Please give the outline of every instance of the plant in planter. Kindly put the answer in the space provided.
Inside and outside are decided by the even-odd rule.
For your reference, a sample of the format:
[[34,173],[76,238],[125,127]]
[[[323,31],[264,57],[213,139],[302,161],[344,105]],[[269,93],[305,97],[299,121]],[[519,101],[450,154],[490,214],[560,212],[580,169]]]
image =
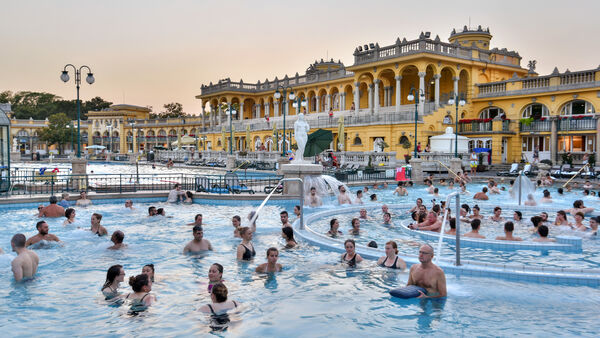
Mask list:
[[531,125],[531,124],[534,120],[533,116],[528,118],[524,118],[520,119],[520,123],[527,126]]
[[411,142],[407,139],[402,143],[401,142],[401,146],[405,149],[410,149],[412,146]]
[[408,164],[411,159],[411,155],[409,154],[405,154],[404,157],[406,163]]

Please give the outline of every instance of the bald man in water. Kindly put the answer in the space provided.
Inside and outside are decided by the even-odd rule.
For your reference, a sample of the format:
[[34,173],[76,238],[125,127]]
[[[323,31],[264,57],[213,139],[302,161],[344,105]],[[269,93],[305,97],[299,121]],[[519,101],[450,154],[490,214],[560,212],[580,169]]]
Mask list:
[[18,282],[25,278],[32,278],[38,270],[39,258],[36,253],[25,248],[26,237],[22,234],[17,234],[12,237],[11,242],[12,250],[17,252],[18,256],[11,262],[14,279]]
[[411,266],[407,286],[412,285],[418,286],[427,289],[427,295],[420,291],[420,295],[419,298],[441,298],[447,296],[446,282],[445,275],[442,269],[435,265],[432,261],[434,254],[433,248],[429,244],[424,244],[419,249],[419,258],[420,264],[415,264]]

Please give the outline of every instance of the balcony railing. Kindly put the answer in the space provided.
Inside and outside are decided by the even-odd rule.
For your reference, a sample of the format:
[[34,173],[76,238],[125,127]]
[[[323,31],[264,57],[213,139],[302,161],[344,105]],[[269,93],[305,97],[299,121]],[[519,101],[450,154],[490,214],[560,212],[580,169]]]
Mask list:
[[488,122],[477,122],[459,123],[459,130],[461,133],[468,132],[491,132],[492,130],[492,122],[490,121]]
[[520,122],[520,131],[523,132],[546,132],[551,131],[551,121],[547,120],[543,120],[545,121],[534,121],[529,124],[530,125]]
[[557,129],[564,131],[575,130],[573,131],[590,130],[595,130],[597,125],[597,119],[589,117],[582,118],[577,118],[579,119],[573,118],[561,119]]

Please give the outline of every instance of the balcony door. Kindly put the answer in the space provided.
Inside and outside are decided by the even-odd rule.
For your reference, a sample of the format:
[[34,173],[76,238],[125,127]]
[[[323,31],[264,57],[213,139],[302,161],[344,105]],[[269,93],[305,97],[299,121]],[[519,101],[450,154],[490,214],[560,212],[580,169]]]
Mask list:
[[536,148],[539,150],[539,161],[551,158],[550,147],[550,136],[524,136],[522,139],[522,158],[531,164],[534,160],[533,155]]

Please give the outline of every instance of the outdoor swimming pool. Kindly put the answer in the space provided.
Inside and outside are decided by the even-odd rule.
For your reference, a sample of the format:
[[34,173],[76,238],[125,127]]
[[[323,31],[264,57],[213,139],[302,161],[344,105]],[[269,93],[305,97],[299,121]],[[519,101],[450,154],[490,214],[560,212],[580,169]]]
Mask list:
[[[208,318],[197,310],[209,300],[206,285],[208,267],[216,261],[225,267],[224,277],[231,298],[244,303],[242,311],[233,317],[233,323],[226,335],[251,336],[333,336],[348,335],[391,336],[440,335],[449,336],[526,335],[548,332],[558,335],[596,335],[600,296],[596,288],[519,282],[488,278],[461,277],[447,273],[448,295],[447,300],[400,300],[389,297],[388,290],[406,284],[407,273],[381,269],[370,260],[357,269],[347,269],[338,264],[340,255],[302,242],[297,250],[281,251],[279,260],[284,266],[283,272],[273,276],[256,275],[254,268],[265,261],[265,250],[271,246],[281,247],[279,211],[286,208],[290,213],[296,201],[269,203],[259,216],[257,232],[253,241],[258,254],[252,263],[238,263],[235,259],[235,249],[240,240],[232,237],[231,217],[236,214],[244,217],[260,203],[231,201],[218,204],[170,205],[154,200],[136,200],[134,212],[124,211],[122,203],[97,204],[87,209],[77,208],[78,223],[74,226],[62,227],[63,219],[49,220],[50,231],[60,237],[64,245],[35,250],[41,258],[38,274],[34,280],[21,284],[13,283],[10,271],[11,254],[0,255],[0,299],[0,312],[10,315],[0,316],[0,325],[9,336],[35,331],[50,335],[126,335],[177,336],[209,333]],[[158,300],[147,312],[135,317],[127,315],[128,306],[109,305],[100,294],[107,268],[114,264],[123,264],[127,277],[140,273],[142,265],[155,263],[158,282],[152,288]],[[4,209],[5,225],[0,232],[0,243],[5,252],[10,251],[10,236],[21,231],[29,237],[35,233],[35,205],[25,208]],[[212,242],[215,251],[203,256],[185,256],[180,253],[192,236],[189,224],[197,212],[205,215],[204,237]],[[129,248],[119,252],[108,252],[109,239],[98,237],[76,227],[88,228],[92,211],[104,214],[102,223],[110,233],[118,229],[124,231]],[[148,218],[145,210],[151,205],[165,208],[168,218]],[[401,244],[403,252],[416,254],[418,248]],[[346,233],[350,226],[343,223],[341,229]],[[122,290],[128,293],[129,287],[122,282]],[[386,232],[379,230],[383,241]]]

